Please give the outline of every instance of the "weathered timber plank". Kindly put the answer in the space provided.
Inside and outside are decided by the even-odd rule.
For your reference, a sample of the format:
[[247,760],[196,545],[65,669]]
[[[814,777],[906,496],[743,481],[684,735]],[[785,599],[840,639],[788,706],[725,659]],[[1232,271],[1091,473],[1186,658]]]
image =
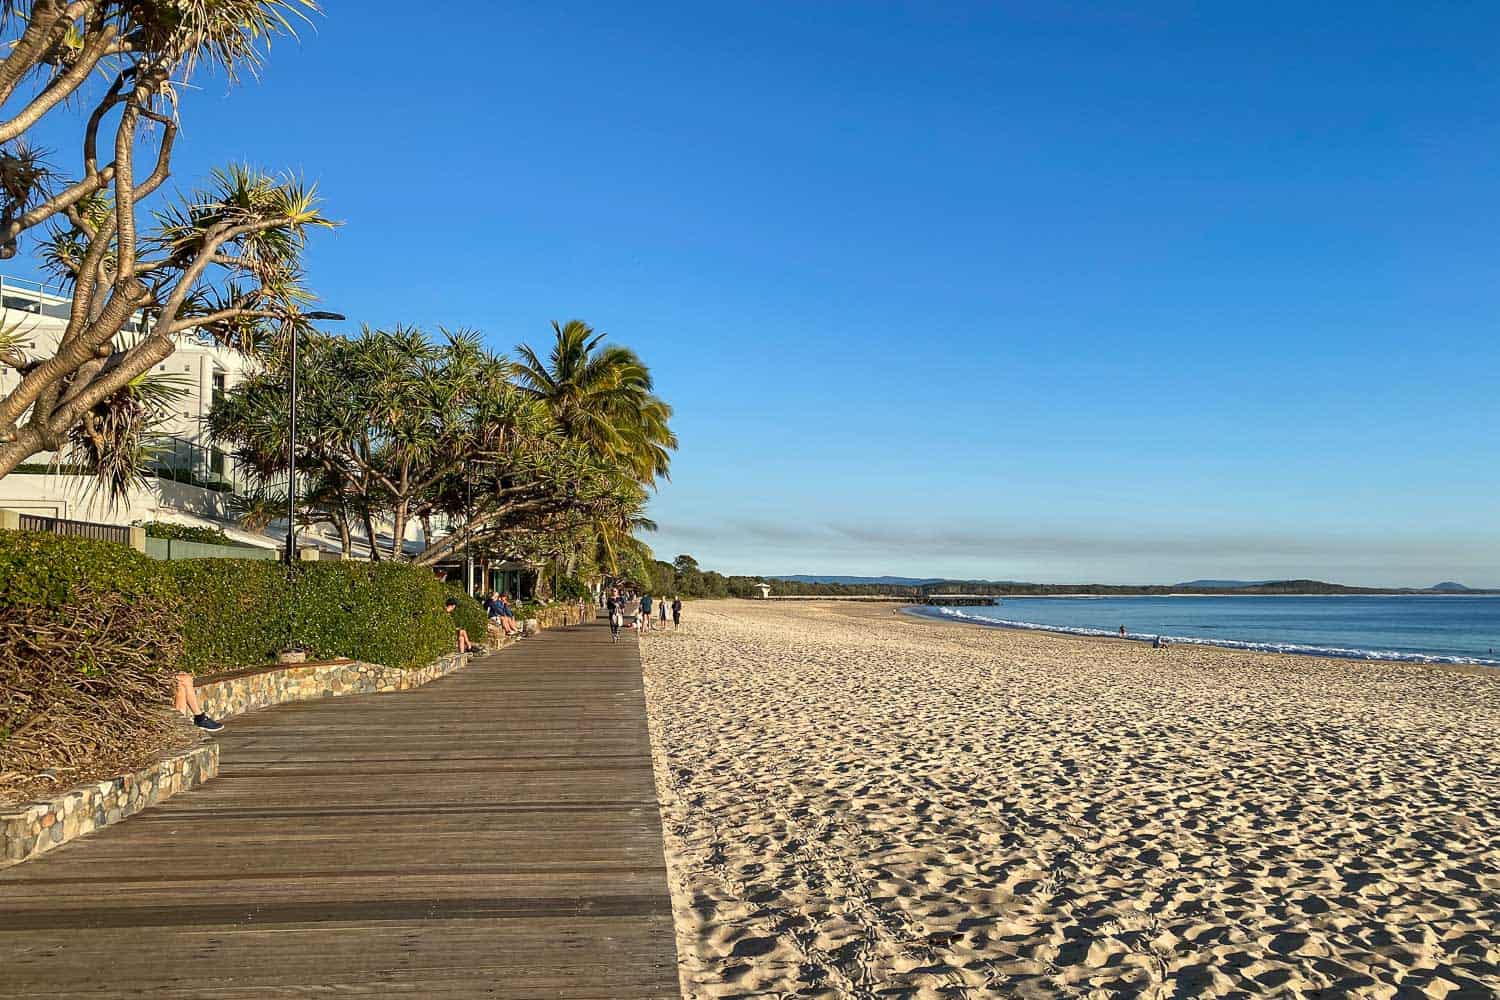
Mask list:
[[636,646],[609,643],[607,628],[584,626],[542,634],[415,691],[288,704],[237,719],[223,735],[221,779],[0,875],[0,997],[142,996],[299,997],[315,994],[621,1000],[678,996],[676,957]]

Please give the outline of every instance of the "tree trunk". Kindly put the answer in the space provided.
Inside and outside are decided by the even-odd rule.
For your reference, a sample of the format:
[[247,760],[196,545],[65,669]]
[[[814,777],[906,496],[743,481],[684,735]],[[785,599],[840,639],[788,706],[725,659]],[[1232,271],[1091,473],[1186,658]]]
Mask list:
[[0,477],[9,474],[18,466],[37,453],[48,450],[38,429],[23,426],[16,431],[14,439],[0,446]]
[[393,537],[391,545],[391,560],[400,561],[404,555],[404,538],[409,519],[407,506],[405,502],[401,502],[396,505],[393,522]]
[[378,545],[372,512],[366,504],[361,511],[362,520],[366,531],[371,555],[371,560],[375,562],[381,561],[382,556]]

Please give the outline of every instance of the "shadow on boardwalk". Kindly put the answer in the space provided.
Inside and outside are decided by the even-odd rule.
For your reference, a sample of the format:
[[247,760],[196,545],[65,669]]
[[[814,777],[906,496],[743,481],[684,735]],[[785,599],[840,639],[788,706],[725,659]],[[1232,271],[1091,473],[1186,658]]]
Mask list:
[[31,862],[0,872],[0,997],[116,995],[258,997],[345,994],[520,998],[633,998],[678,997],[673,932],[636,643],[610,644],[607,627],[592,625],[547,632],[416,691],[284,705],[235,720],[222,736],[222,775],[208,785]]

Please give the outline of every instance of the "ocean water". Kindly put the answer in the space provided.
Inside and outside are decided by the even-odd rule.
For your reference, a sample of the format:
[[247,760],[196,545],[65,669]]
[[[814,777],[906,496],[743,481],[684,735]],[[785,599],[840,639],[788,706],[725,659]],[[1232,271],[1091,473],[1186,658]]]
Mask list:
[[1235,648],[1349,658],[1500,666],[1500,596],[1402,596],[1201,596],[1092,598],[1005,598],[995,607],[913,609],[916,614],[998,627],[1037,629],[1082,635],[1116,636],[1123,623],[1129,638],[1150,642],[1157,635],[1176,643],[1199,643]]

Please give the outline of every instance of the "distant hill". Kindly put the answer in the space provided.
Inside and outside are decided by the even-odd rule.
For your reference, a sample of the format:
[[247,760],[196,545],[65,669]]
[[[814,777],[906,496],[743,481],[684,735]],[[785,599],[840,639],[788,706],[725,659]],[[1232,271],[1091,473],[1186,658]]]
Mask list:
[[905,586],[917,587],[942,582],[942,578],[912,578],[889,576],[869,577],[865,576],[809,575],[784,575],[765,578],[769,580],[782,580],[802,583],[856,585]]
[[1201,579],[1174,584],[1174,587],[1181,588],[1216,589],[1220,590],[1227,589],[1236,589],[1248,587],[1264,586],[1274,581],[1250,581]]
[[1447,580],[1428,589],[1358,587],[1307,579],[1252,581],[1220,579],[1203,579],[1168,585],[1040,584],[1015,581],[957,580],[949,578],[916,578],[895,576],[803,575],[764,577],[773,585],[780,582],[782,595],[808,596],[901,595],[920,590],[925,593],[957,592],[998,596],[1051,596],[1074,595],[1112,596],[1162,596],[1176,594],[1288,595],[1303,594],[1332,595],[1450,593],[1489,593]]

